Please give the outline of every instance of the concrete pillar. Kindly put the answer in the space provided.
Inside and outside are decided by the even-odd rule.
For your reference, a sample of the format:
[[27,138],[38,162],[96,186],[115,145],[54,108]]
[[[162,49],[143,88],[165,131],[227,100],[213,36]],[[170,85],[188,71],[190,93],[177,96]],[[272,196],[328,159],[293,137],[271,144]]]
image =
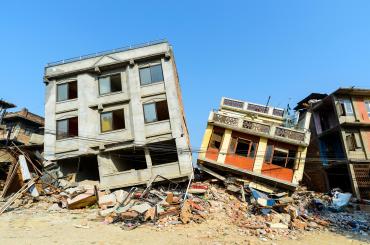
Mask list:
[[131,119],[132,132],[134,139],[134,143],[140,145],[145,144],[145,133],[144,120],[142,104],[141,102],[140,83],[139,73],[137,63],[133,66],[128,66],[126,70],[128,75],[128,89],[130,96],[130,110],[131,114],[130,121]]
[[56,89],[55,80],[49,82],[46,86],[45,93],[45,121],[44,150],[44,156],[46,160],[51,160],[49,161],[55,160],[56,135],[55,106],[56,108]]
[[218,163],[223,163],[225,162],[226,154],[227,154],[231,139],[232,130],[228,129],[225,129],[225,130],[219,154],[217,160]]
[[152,171],[152,163],[149,150],[146,146],[144,149],[145,157],[146,161],[147,169],[150,170],[151,176],[151,178],[154,177]]
[[208,149],[209,141],[210,141],[213,129],[213,125],[210,125],[208,124],[204,134],[200,149],[200,153],[198,154],[198,158],[201,159],[205,159],[206,155],[207,147]]
[[264,158],[267,146],[268,139],[260,137],[259,143],[258,145],[257,152],[253,168],[253,172],[260,173],[261,173],[262,167],[264,160]]
[[305,161],[307,153],[307,147],[303,147],[301,145],[298,149],[296,156],[295,163],[296,169],[294,172],[292,182],[293,184],[297,184],[302,180],[304,171]]

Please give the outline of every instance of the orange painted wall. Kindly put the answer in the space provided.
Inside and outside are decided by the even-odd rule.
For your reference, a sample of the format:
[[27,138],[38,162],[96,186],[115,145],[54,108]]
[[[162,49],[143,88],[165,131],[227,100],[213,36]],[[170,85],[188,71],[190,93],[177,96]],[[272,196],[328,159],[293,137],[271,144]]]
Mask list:
[[261,173],[264,175],[279,179],[289,182],[293,181],[292,180],[294,171],[291,169],[285,168],[277,165],[266,163],[265,162],[262,166],[262,168]]
[[[240,168],[244,170],[248,170],[252,171],[253,169],[255,158],[240,156],[232,153],[228,153],[225,159],[225,164],[231,165],[235,167]],[[247,134],[238,132],[232,132],[232,137],[237,138],[239,137],[244,139],[249,140],[258,145],[259,141],[259,137],[257,136]]]
[[212,160],[216,161],[218,157],[219,151],[218,149],[213,148],[209,147],[207,150],[206,154],[206,158]]
[[359,118],[358,119],[362,122],[369,122],[370,120],[369,115],[368,117],[368,112],[366,108],[365,102],[364,102],[363,98],[354,98],[352,99],[355,107],[359,114]]
[[235,167],[241,168],[241,169],[253,171],[254,162],[254,158],[251,158],[237,155],[233,154],[228,154],[225,159],[225,164],[231,165]]
[[[269,163],[263,163],[261,171],[262,174],[265,175],[285,181],[290,182],[292,181],[294,170]],[[283,148],[283,149],[292,150],[298,150],[298,147],[296,146],[280,142],[273,141],[269,140],[267,145],[274,145],[274,147]]]

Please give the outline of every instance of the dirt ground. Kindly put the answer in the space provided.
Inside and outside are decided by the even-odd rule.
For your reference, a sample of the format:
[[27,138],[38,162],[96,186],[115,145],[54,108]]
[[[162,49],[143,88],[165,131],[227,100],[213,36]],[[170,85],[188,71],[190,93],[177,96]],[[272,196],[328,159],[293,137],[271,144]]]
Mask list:
[[201,224],[175,225],[160,228],[149,225],[144,225],[135,229],[130,231],[126,231],[120,228],[119,224],[105,224],[100,220],[97,219],[96,210],[68,211],[69,210],[53,211],[40,211],[26,209],[19,211],[14,211],[5,213],[0,216],[0,245],[13,244],[111,244],[226,244],[318,244],[322,245],[331,244],[370,244],[370,239],[364,236],[351,234],[339,234],[331,231],[317,232],[305,232],[295,237],[291,237],[275,238],[264,241],[257,237],[246,235],[242,230],[235,226],[219,219],[211,219]]

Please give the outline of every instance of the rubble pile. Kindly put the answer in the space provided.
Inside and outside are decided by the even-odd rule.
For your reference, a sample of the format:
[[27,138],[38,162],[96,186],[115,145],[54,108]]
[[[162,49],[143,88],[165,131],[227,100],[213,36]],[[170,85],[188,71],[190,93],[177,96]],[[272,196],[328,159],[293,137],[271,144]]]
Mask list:
[[300,187],[291,195],[285,192],[266,192],[250,187],[254,185],[229,179],[223,182],[215,180],[180,184],[170,181],[154,185],[150,184],[147,188],[134,187],[130,189],[120,189],[113,191],[100,191],[97,186],[60,181],[56,186],[51,185],[40,190],[40,196],[35,197],[25,192],[22,197],[15,200],[10,207],[10,210],[18,208],[43,207],[51,212],[73,210],[96,210],[97,219],[106,224],[115,224],[126,230],[131,230],[141,225],[148,224],[160,229],[173,225],[207,222],[209,220],[218,220],[237,226],[244,234],[258,236],[261,240],[274,239],[283,236],[296,237],[303,232],[324,230],[339,231],[353,231],[365,236],[369,233],[370,216],[354,209],[348,203],[341,207],[335,206],[334,196],[312,192]]

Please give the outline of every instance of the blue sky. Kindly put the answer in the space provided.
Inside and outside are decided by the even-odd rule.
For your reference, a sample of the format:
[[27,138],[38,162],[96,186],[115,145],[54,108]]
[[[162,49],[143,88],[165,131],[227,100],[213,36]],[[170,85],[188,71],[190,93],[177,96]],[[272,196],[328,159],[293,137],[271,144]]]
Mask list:
[[193,147],[199,147],[210,109],[217,108],[222,96],[230,97],[264,104],[271,94],[271,104],[275,106],[286,107],[287,103],[294,104],[311,92],[329,93],[341,86],[370,87],[370,1],[313,1],[272,1],[184,1],[180,4],[173,1],[113,1],[109,0],[105,1],[3,1],[0,10],[0,72],[0,98],[16,103],[20,107],[27,107],[34,112],[43,114],[44,88],[42,80],[44,65],[49,62],[147,41],[165,38],[173,45],[179,73],[188,124]]

